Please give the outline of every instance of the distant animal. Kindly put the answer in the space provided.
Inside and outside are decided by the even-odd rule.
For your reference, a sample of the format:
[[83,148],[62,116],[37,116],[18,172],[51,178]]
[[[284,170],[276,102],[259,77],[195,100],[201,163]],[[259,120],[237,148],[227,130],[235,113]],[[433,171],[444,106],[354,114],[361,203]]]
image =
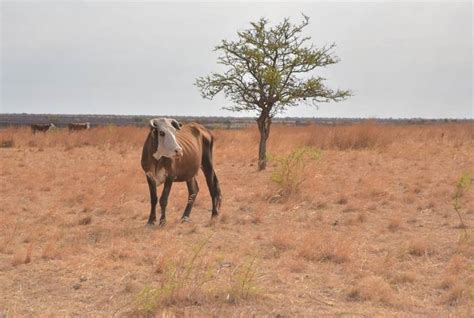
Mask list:
[[44,132],[48,131],[50,128],[55,127],[57,127],[52,123],[48,124],[31,124],[31,130],[34,135],[37,131]]
[[151,209],[147,224],[152,226],[156,221],[157,187],[164,183],[163,190],[159,201],[161,210],[160,227],[166,224],[166,209],[169,195],[173,182],[186,182],[188,190],[188,200],[181,219],[185,222],[189,222],[190,213],[199,190],[196,178],[200,167],[204,173],[212,200],[212,211],[211,218],[216,217],[219,212],[222,197],[218,179],[213,166],[213,146],[214,138],[210,131],[201,125],[196,123],[182,125],[177,120],[168,118],[156,118],[149,121],[150,129],[143,147],[141,165],[145,173],[150,193]]
[[70,132],[75,131],[86,130],[90,129],[90,123],[88,122],[84,122],[86,123],[69,123],[68,126]]

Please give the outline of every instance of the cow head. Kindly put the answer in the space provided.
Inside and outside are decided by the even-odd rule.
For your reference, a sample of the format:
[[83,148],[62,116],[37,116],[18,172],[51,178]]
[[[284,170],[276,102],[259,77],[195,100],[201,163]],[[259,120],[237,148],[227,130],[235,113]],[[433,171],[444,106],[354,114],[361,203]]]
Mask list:
[[172,158],[177,157],[181,157],[183,154],[183,150],[181,146],[177,143],[176,136],[176,131],[180,130],[181,124],[174,119],[164,118],[155,118],[150,121],[151,134],[157,139],[157,149],[153,154],[154,158],[158,160],[162,157]]

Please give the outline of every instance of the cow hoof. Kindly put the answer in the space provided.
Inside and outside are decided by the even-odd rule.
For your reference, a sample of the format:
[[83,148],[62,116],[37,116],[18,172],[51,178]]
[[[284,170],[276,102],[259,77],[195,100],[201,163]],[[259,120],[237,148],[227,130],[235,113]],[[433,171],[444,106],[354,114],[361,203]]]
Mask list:
[[159,226],[162,227],[166,225],[166,219],[160,219]]
[[146,225],[147,227],[151,227],[155,225],[155,221],[148,221]]
[[189,217],[185,216],[186,217],[182,217],[181,220],[182,223],[190,223],[191,222]]

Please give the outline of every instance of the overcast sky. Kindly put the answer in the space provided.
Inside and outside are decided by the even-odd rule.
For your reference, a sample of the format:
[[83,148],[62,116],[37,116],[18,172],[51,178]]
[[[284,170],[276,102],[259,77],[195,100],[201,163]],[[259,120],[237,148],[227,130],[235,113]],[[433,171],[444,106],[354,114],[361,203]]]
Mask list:
[[223,39],[235,39],[237,30],[248,28],[249,22],[264,17],[275,23],[288,16],[295,22],[301,22],[301,12],[311,17],[306,33],[315,45],[337,43],[336,53],[341,59],[340,63],[314,73],[328,78],[327,84],[333,88],[351,89],[356,95],[345,102],[322,104],[318,109],[304,105],[289,110],[285,116],[320,117],[473,118],[473,16],[472,2],[356,2],[212,3],[121,2],[103,1],[81,2],[1,1],[1,113],[72,113],[225,116],[232,115],[255,115],[251,113],[231,113],[220,108],[229,104],[222,96],[212,101],[202,99],[194,83],[195,79],[219,68],[216,63],[217,53],[212,50]]

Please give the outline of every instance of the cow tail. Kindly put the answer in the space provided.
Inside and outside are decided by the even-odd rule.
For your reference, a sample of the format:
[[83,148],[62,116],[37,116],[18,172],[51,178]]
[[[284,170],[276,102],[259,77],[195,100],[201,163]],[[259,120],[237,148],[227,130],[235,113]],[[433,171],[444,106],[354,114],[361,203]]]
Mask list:
[[[216,192],[216,196],[215,197],[217,209],[220,210],[222,199],[222,195],[218,179],[216,174],[214,170],[213,173],[213,177],[214,191]],[[214,137],[212,133],[210,135],[210,156],[214,166],[214,162],[213,157],[214,157],[213,153]]]

